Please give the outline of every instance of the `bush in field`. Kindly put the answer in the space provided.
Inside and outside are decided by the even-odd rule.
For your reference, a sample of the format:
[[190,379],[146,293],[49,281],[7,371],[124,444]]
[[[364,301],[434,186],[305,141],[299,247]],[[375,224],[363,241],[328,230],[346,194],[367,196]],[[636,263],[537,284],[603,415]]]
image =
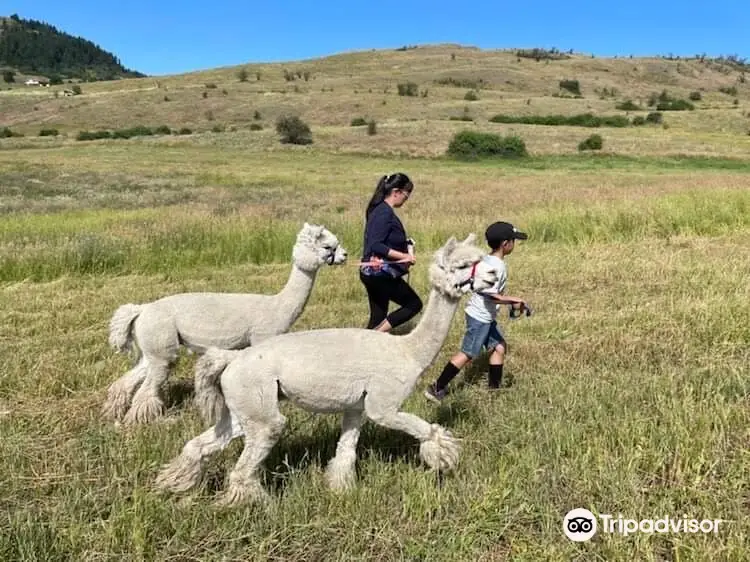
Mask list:
[[601,136],[595,133],[579,143],[578,148],[579,151],[592,150],[601,150],[603,146],[603,140]]
[[651,112],[645,117],[646,122],[654,124],[661,124],[663,121],[663,117],[662,113],[658,112]]
[[621,103],[616,105],[616,109],[627,111],[636,111],[641,109],[641,107],[633,102],[633,101],[628,99]]
[[14,132],[8,127],[3,127],[1,128],[0,129],[0,138],[22,137],[23,135],[19,133],[15,132]]
[[375,121],[374,120],[370,120],[367,124],[367,131],[368,135],[373,135],[377,134],[377,125]]
[[367,125],[367,121],[365,118],[361,117],[357,117],[353,119],[352,119],[350,124],[352,127],[365,126]]
[[102,139],[108,139],[113,137],[110,131],[104,130],[98,131],[80,131],[76,137],[76,140],[81,141],[97,140]]
[[561,126],[566,125],[570,126],[593,127],[627,127],[630,123],[628,118],[620,115],[612,116],[597,116],[589,113],[569,116],[559,115],[531,115],[519,116],[500,114],[493,116],[489,121],[499,123],[516,123],[540,125]]
[[656,108],[659,111],[675,111],[694,110],[695,108],[693,104],[686,100],[680,99],[674,99],[657,103]]
[[580,84],[578,80],[566,80],[568,79],[559,81],[559,87],[570,92],[575,95],[581,95]]
[[448,147],[447,154],[457,159],[475,159],[492,157],[509,158],[526,157],[528,153],[524,142],[519,136],[502,136],[494,134],[468,130],[464,130],[455,134]]
[[309,126],[297,116],[280,116],[276,123],[276,130],[280,137],[280,141],[283,143],[303,145],[312,143],[312,134]]
[[408,82],[406,83],[400,83],[397,87],[398,91],[398,95],[403,96],[407,96],[416,97],[419,95],[418,86],[415,82]]
[[53,128],[48,128],[50,129],[41,129],[39,133],[40,138],[41,137],[46,136],[56,136],[60,135],[58,130]]
[[469,101],[475,101],[479,100],[479,97],[477,93],[473,90],[469,90],[464,96],[464,100]]
[[251,123],[249,129],[252,131],[258,131],[263,130],[263,126],[261,124],[257,123]]
[[702,97],[701,93],[697,91],[694,91],[689,94],[689,99],[693,101],[699,101],[703,98]]

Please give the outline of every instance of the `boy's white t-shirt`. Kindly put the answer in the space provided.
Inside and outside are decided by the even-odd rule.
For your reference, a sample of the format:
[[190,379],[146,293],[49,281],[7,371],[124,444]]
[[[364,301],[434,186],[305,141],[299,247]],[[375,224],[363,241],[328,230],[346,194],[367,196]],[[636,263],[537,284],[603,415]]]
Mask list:
[[486,255],[482,261],[497,271],[498,280],[492,287],[480,293],[475,292],[469,299],[465,308],[466,314],[481,322],[490,323],[496,319],[499,303],[490,297],[486,297],[481,293],[488,294],[503,294],[505,290],[507,281],[507,268],[504,260],[496,256],[490,255]]

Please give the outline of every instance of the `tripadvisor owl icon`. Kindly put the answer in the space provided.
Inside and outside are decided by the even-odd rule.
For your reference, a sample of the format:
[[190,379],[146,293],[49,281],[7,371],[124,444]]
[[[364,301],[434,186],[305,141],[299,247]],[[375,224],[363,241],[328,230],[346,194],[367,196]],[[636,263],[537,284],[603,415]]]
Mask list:
[[592,538],[597,530],[597,522],[596,518],[589,510],[581,508],[577,508],[568,512],[565,516],[563,523],[563,530],[566,536],[571,540],[575,542],[583,542]]

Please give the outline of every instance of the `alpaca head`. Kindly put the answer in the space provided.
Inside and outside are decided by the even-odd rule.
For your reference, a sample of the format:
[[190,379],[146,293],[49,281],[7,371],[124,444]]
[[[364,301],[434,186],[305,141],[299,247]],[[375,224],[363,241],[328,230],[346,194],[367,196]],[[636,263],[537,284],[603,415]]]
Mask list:
[[456,299],[460,298],[464,294],[472,290],[479,291],[492,287],[498,280],[497,272],[488,265],[481,261],[485,252],[474,244],[476,237],[472,232],[463,242],[459,242],[452,236],[444,246],[435,252],[433,262],[430,268],[430,281],[433,287],[441,293]]
[[310,224],[305,222],[297,237],[293,252],[293,262],[301,269],[307,271],[315,271],[325,264],[332,265],[339,265],[345,263],[347,259],[347,252],[344,247],[340,245],[337,237],[323,226]]

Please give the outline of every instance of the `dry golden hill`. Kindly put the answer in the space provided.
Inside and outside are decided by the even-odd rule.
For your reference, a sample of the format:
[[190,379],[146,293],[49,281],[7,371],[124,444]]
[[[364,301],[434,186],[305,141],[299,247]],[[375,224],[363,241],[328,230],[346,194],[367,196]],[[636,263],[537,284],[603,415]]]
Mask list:
[[[521,133],[534,151],[556,153],[574,150],[576,141],[592,131],[575,127],[491,124],[488,120],[495,114],[530,115],[567,114],[645,115],[655,108],[647,106],[650,97],[665,90],[674,98],[689,99],[692,93],[695,111],[665,111],[666,133],[658,128],[606,129],[610,148],[619,152],[663,152],[738,155],[750,155],[748,106],[750,91],[741,64],[698,58],[675,60],[660,58],[599,58],[575,53],[558,60],[518,57],[515,50],[491,51],[453,45],[435,45],[396,50],[377,50],[340,54],[317,59],[283,63],[243,65],[177,75],[79,84],[82,94],[69,97],[62,92],[72,84],[47,88],[17,86],[0,92],[0,124],[27,136],[36,136],[41,128],[55,128],[71,137],[81,130],[167,125],[173,129],[187,127],[198,133],[218,129],[243,131],[260,124],[265,130],[240,142],[270,148],[277,143],[272,127],[278,115],[295,113],[311,125],[319,146],[336,150],[393,151],[421,155],[442,154],[452,133],[473,121],[473,127]],[[363,129],[349,126],[357,117],[376,120],[381,136],[369,140]],[[577,97],[559,86],[561,80],[578,80],[581,95]],[[415,83],[416,96],[399,95],[399,84]],[[615,106],[631,99],[642,111],[626,112]],[[468,91],[476,91],[477,100],[466,100]]]

